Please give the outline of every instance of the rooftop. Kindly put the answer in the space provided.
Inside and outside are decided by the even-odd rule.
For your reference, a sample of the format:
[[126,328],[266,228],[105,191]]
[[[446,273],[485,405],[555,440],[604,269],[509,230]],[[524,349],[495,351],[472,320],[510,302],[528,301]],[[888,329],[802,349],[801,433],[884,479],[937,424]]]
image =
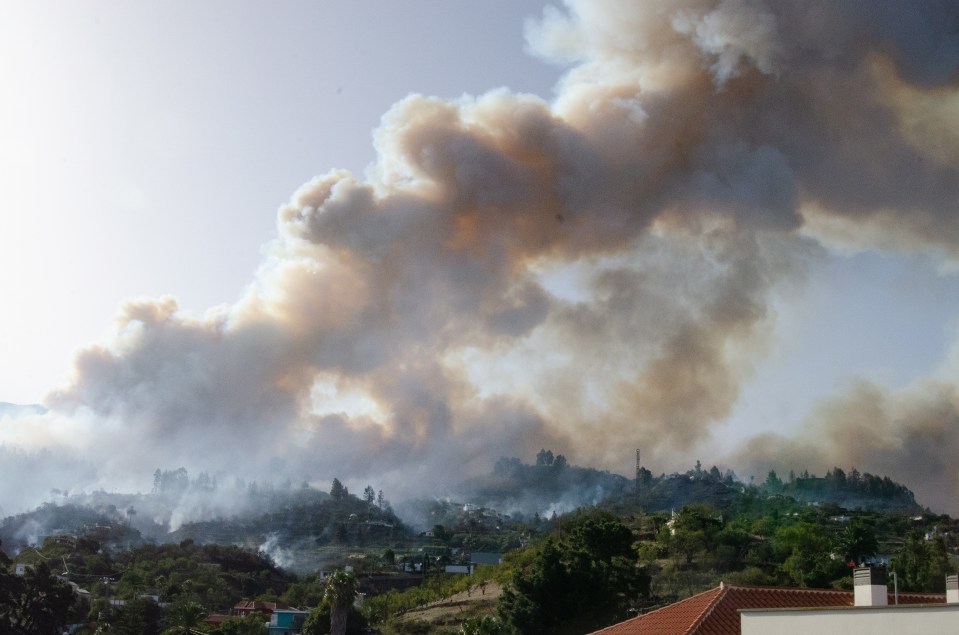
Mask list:
[[233,609],[235,613],[260,612],[268,614],[272,613],[273,611],[293,608],[282,602],[268,602],[256,600],[252,601],[248,601],[244,600],[234,605]]
[[[670,605],[597,631],[593,635],[740,635],[740,609],[774,609],[854,606],[854,595],[852,590],[788,588],[784,587],[741,587],[722,584],[717,587]],[[899,604],[936,604],[945,602],[945,596],[941,594],[899,593],[898,598]],[[889,604],[894,604],[895,600],[890,593]]]

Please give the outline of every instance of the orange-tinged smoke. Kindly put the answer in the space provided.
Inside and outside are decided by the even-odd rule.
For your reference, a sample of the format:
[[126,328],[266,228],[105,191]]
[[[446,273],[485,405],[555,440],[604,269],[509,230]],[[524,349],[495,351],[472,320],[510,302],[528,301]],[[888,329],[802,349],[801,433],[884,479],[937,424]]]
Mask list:
[[[263,474],[280,454],[289,473],[309,478],[431,475],[430,485],[486,467],[502,454],[527,456],[550,444],[584,464],[621,465],[624,447],[648,447],[650,460],[667,463],[709,443],[768,344],[776,286],[802,277],[806,260],[822,256],[826,221],[870,229],[885,248],[931,249],[954,260],[959,254],[957,138],[937,137],[937,148],[926,148],[924,130],[956,125],[956,110],[932,105],[959,95],[959,10],[953,2],[818,3],[735,0],[621,2],[582,0],[548,11],[527,33],[534,52],[572,65],[553,102],[501,90],[455,101],[412,95],[393,106],[376,133],[377,164],[366,182],[344,171],[331,171],[305,184],[278,213],[279,236],[244,300],[202,318],[183,315],[172,300],[144,300],[125,306],[114,340],[79,352],[74,380],[49,398],[53,409],[112,422],[124,437],[147,440],[155,452],[202,466],[229,469],[238,450],[247,449],[245,470]],[[877,420],[854,418],[859,392],[815,415],[823,433],[809,439],[754,442],[738,461],[805,452],[834,462],[942,484],[955,500],[956,484],[943,459],[956,449],[953,383],[935,393],[936,407],[919,406],[910,396],[887,394]],[[376,421],[366,412],[331,411],[316,402],[320,380],[343,385],[375,405]],[[545,283],[550,273],[572,266],[582,271],[575,290]],[[920,452],[933,455],[920,473],[901,466]],[[915,107],[904,107],[905,95],[936,123],[917,128]]]

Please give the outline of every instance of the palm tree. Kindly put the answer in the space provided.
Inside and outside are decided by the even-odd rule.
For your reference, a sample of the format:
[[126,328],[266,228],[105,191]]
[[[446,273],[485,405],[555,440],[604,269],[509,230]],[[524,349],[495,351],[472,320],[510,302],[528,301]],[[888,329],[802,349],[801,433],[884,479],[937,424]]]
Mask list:
[[345,635],[346,631],[348,612],[354,601],[358,590],[358,584],[354,575],[345,571],[337,571],[328,577],[324,599],[329,603],[331,614],[331,635]]
[[207,615],[207,613],[199,603],[191,601],[177,607],[172,611],[174,624],[172,627],[164,631],[164,635],[181,635],[190,633],[200,624]]

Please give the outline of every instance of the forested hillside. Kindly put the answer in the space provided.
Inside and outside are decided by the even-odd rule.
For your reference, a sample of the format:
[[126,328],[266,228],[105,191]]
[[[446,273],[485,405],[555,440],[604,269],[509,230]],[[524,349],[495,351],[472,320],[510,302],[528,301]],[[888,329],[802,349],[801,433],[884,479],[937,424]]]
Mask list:
[[[329,492],[307,487],[243,484],[219,485],[203,475],[191,480],[183,470],[158,470],[155,491],[145,495],[94,493],[0,521],[1,549],[14,558],[0,562],[0,622],[55,612],[70,623],[91,623],[85,632],[158,633],[189,621],[194,629],[214,630],[200,621],[207,614],[228,612],[237,601],[258,599],[311,608],[310,629],[328,629],[331,606],[324,602],[325,573],[349,568],[366,599],[362,610],[351,615],[353,630],[370,623],[385,635],[407,633],[527,634],[548,623],[551,633],[576,635],[715,586],[719,583],[849,588],[853,563],[885,564],[897,572],[900,590],[942,591],[945,573],[958,569],[959,522],[921,510],[910,490],[888,478],[834,468],[821,478],[804,472],[781,478],[773,471],[758,485],[743,483],[732,473],[696,465],[685,473],[655,476],[643,468],[637,480],[574,465],[544,449],[533,464],[502,458],[488,476],[464,484],[464,499],[434,498],[404,503],[399,517],[383,494],[369,486],[357,497],[335,478]],[[444,613],[432,623],[402,617],[405,612],[464,592],[484,609]],[[164,502],[183,510],[188,503],[242,511],[232,516],[168,525],[177,512],[163,512]],[[218,632],[261,634],[262,622],[234,619]],[[503,564],[471,568],[472,553],[503,553]],[[494,603],[483,599],[488,587],[503,590]],[[216,503],[216,495],[242,497],[241,501]],[[24,576],[12,574],[14,564],[28,567]]]

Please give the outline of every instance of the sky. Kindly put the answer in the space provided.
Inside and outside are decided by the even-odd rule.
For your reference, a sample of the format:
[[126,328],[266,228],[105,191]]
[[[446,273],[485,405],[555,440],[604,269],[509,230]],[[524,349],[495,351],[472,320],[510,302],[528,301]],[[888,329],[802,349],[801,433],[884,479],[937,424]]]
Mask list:
[[629,474],[637,446],[654,473],[686,469],[698,460],[762,479],[768,470],[856,468],[901,480],[932,508],[959,514],[959,321],[959,9],[951,2],[787,3],[760,0],[447,2],[58,2],[0,3],[0,139],[0,402],[46,405],[48,413],[0,414],[0,510],[12,514],[57,489],[149,488],[154,467],[235,472],[238,452],[249,475],[366,484],[413,493],[416,482],[449,483],[488,469],[501,456],[531,457],[543,446],[578,463]]

